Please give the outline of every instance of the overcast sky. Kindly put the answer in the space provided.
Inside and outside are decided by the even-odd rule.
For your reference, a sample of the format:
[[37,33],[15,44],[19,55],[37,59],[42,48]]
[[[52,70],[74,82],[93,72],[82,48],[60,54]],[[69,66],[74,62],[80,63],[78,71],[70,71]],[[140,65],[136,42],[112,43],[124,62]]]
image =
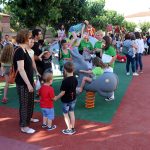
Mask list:
[[106,7],[104,7],[111,10],[115,10],[120,13],[126,15],[132,14],[137,12],[146,11],[150,11],[150,0],[106,0]]

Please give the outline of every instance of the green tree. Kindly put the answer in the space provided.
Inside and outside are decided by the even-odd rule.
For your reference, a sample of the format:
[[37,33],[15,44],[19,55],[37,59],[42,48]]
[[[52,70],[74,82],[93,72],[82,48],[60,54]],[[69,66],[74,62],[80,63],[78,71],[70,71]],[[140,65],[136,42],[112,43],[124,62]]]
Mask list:
[[87,16],[87,10],[88,12],[87,7],[88,3],[87,0],[62,0],[60,4],[61,12],[61,16],[58,20],[58,24],[56,25],[65,24],[65,25],[68,30],[69,26],[71,26],[73,24],[75,24],[81,22],[86,19],[87,19],[86,14]]
[[127,31],[130,32],[134,32],[134,31],[137,26],[134,22],[130,22],[124,21],[123,24]]
[[148,31],[150,28],[150,22],[145,22],[140,24],[140,29],[141,27],[142,32],[148,32]]

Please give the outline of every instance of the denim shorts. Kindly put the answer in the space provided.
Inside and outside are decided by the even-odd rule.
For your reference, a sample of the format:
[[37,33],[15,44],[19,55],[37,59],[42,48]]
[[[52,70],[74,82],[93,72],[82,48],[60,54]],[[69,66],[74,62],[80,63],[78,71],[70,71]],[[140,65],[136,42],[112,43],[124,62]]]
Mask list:
[[54,120],[54,108],[41,108],[43,116],[44,117],[48,118],[50,120]]
[[62,109],[63,113],[67,113],[71,111],[75,111],[74,110],[76,104],[76,100],[75,100],[73,101],[72,101],[68,103],[63,103],[62,101]]

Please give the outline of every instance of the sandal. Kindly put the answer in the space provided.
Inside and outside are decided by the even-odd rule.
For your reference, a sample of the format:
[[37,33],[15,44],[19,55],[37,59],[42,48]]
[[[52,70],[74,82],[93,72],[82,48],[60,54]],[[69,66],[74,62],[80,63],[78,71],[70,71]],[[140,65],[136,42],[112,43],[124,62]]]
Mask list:
[[0,101],[5,104],[6,104],[8,100],[7,98],[4,98]]

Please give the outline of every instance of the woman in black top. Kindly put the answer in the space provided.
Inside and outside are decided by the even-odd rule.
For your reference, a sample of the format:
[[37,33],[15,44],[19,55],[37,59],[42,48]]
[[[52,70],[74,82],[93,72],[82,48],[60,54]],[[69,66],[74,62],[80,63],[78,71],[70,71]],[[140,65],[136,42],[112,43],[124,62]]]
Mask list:
[[32,118],[34,103],[33,83],[33,72],[32,61],[26,49],[28,41],[29,35],[29,31],[25,29],[19,31],[17,35],[16,40],[19,45],[19,46],[15,51],[13,60],[15,71],[17,71],[16,80],[15,79],[18,94],[19,98],[19,102],[20,106],[19,108],[20,122],[21,131],[27,133],[34,133],[35,131],[34,129],[30,128],[29,127],[31,118]]

